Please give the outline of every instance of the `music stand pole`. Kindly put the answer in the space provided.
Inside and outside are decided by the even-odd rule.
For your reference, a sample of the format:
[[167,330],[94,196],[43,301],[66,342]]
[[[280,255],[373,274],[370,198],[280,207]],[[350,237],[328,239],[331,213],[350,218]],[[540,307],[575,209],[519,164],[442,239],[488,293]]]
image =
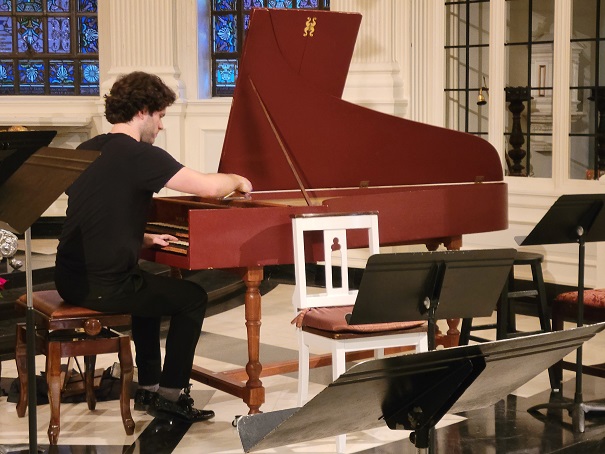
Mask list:
[[[583,362],[583,348],[581,344],[576,351],[576,384],[573,407],[571,413],[573,430],[582,433],[585,431],[585,414],[583,406],[582,384]],[[584,229],[579,225],[577,229],[579,247],[578,258],[578,303],[577,327],[583,327],[584,303],[584,279],[585,257],[585,250]]]
[[29,439],[29,452],[34,453],[38,452],[37,443],[37,393],[35,363],[35,348],[36,350],[35,337],[36,337],[33,304],[32,264],[31,263],[31,229],[27,228],[25,232],[26,292],[27,303],[26,320],[26,350],[28,385],[28,417]]
[[436,346],[436,338],[435,340],[437,330],[436,327],[436,313],[438,302],[433,299],[426,297],[424,301],[425,307],[428,305],[428,315],[427,338],[428,350],[430,351],[435,350]]

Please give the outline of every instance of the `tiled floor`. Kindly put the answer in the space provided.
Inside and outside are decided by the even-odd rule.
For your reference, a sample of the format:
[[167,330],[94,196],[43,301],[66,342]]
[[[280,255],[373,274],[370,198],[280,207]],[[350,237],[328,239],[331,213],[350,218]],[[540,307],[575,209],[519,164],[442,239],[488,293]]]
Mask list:
[[[61,404],[61,430],[58,447],[53,452],[140,453],[242,453],[242,447],[237,431],[232,424],[234,417],[248,411],[242,400],[195,382],[192,393],[198,407],[212,408],[217,416],[211,421],[191,425],[154,419],[145,413],[132,411],[137,425],[133,436],[124,435],[117,401],[98,402],[96,411],[89,412],[85,403]],[[542,373],[497,405],[459,415],[446,415],[437,426],[433,453],[534,453],[575,452],[590,453],[605,452],[605,418],[588,420],[585,434],[574,434],[569,427],[570,420],[564,412],[551,412],[547,418],[533,417],[526,410],[530,405],[549,401],[549,385],[547,373]],[[231,304],[231,309],[213,314],[206,319],[195,362],[200,366],[219,371],[244,366],[247,356],[243,305]],[[292,313],[290,299],[293,287],[281,283],[263,297],[263,315],[261,357],[263,362],[297,358],[294,328],[290,324]],[[394,431],[385,427],[347,435],[347,452],[380,453],[416,453],[407,431]],[[0,400],[0,452],[28,452],[28,418],[17,418],[14,405],[3,396]],[[296,375],[290,374],[262,378],[266,391],[266,402],[261,409],[265,412],[296,407]],[[334,438],[328,438],[265,451],[279,453],[335,453]],[[601,334],[589,342],[584,349],[585,364],[600,362],[605,345],[605,335]],[[48,449],[46,431],[49,418],[49,405],[39,405],[37,409],[37,440],[42,449]],[[605,381],[585,376],[584,383],[584,399],[605,398]],[[325,368],[312,370],[311,395],[317,394],[330,382],[330,371]],[[4,388],[17,375],[13,361],[4,361],[2,365],[2,384]],[[523,316],[518,323],[519,329],[532,329],[537,319]],[[573,373],[565,372],[565,395],[573,394]],[[97,360],[98,367],[108,367],[117,359],[112,355],[104,355]],[[40,355],[37,359],[38,372],[43,370],[44,358]]]

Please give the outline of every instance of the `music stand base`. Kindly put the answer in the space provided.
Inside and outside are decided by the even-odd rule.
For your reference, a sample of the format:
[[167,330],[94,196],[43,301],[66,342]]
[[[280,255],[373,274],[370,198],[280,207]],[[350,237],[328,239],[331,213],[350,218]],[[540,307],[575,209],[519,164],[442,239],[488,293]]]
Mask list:
[[416,448],[417,454],[431,454],[435,452],[434,440],[434,425],[429,427],[425,427],[422,429],[416,430],[410,433],[410,441]]
[[539,413],[541,409],[567,410],[572,419],[572,427],[574,433],[585,433],[585,421],[587,413],[592,412],[605,412],[605,404],[598,402],[577,402],[554,402],[536,405],[526,410],[530,413]]

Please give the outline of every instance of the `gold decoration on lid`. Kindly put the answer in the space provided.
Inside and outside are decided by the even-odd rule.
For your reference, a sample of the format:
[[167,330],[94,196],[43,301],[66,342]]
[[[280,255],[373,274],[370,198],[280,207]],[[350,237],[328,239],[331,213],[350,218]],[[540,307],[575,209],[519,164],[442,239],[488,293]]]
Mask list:
[[310,36],[308,37],[313,37],[313,35],[315,31],[315,27],[317,22],[317,18],[316,17],[310,18],[312,17],[308,17],[306,22],[306,26],[304,30],[303,37]]

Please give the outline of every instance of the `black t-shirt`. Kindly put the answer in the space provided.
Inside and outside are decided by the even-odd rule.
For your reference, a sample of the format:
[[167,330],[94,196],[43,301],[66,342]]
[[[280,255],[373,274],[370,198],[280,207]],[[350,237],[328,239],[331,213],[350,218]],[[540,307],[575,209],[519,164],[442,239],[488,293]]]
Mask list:
[[102,151],[100,155],[66,191],[69,198],[66,218],[60,238],[56,260],[57,273],[68,274],[76,281],[83,279],[94,285],[111,286],[121,282],[136,266],[142,242],[151,199],[183,166],[164,150],[149,144],[140,142],[125,134],[102,134],[82,144],[77,148]]

